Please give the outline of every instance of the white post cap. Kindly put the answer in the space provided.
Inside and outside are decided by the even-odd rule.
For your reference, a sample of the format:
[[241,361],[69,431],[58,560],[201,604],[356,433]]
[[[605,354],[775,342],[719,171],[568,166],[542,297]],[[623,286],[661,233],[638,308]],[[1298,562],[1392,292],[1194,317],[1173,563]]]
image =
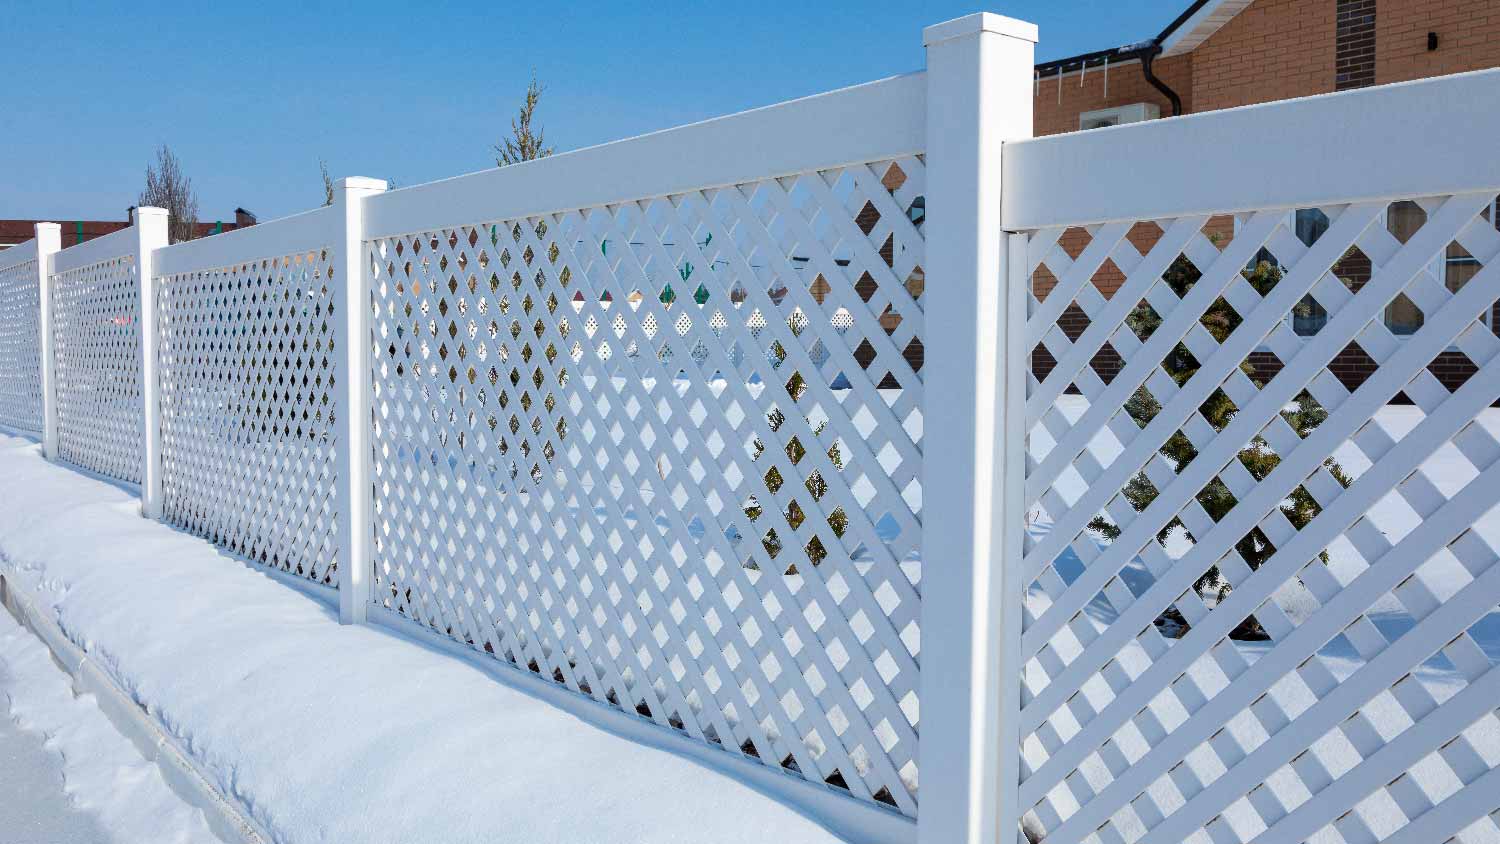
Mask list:
[[923,31],[923,45],[930,47],[945,41],[986,32],[1007,36],[1034,43],[1040,39],[1037,24],[991,13],[979,12],[926,27]]
[[385,191],[388,187],[387,181],[368,177],[360,177],[356,176],[340,178],[334,183],[338,189],[344,190]]

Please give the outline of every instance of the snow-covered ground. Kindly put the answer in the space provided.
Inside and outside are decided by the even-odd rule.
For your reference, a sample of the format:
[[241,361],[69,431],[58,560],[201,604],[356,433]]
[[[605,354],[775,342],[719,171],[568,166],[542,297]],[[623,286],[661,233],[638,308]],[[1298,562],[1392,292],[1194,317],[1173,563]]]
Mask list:
[[[0,571],[29,587],[66,635],[153,716],[221,790],[247,808],[250,816],[277,842],[524,842],[530,844],[599,842],[824,844],[840,840],[812,820],[738,781],[682,756],[637,743],[576,717],[466,661],[378,627],[338,625],[335,608],[220,553],[200,540],[139,516],[137,499],[120,489],[46,462],[32,442],[0,435]],[[110,784],[88,780],[91,800],[109,800]]]
[[14,839],[30,842],[68,842],[72,844],[109,844],[110,840],[94,816],[72,803],[65,792],[60,754],[45,746],[43,736],[24,731],[6,717],[0,717],[0,828]]
[[0,713],[0,840],[20,842],[66,842],[70,844],[188,844],[220,841],[211,832],[199,811],[183,803],[168,787],[156,765],[144,759],[128,740],[118,733],[90,695],[73,696],[69,677],[54,663],[46,646],[0,609],[0,702],[6,706]]
[[0,827],[11,840],[37,844],[111,844],[95,817],[73,804],[63,790],[63,763],[58,754],[43,745],[42,737],[25,732],[7,718],[0,718]]

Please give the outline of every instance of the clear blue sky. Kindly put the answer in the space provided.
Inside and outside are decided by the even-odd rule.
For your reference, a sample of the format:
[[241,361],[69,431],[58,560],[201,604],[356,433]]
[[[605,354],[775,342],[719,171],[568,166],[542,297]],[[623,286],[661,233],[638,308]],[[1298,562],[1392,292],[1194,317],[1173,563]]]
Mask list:
[[1039,0],[867,2],[783,0],[730,4],[661,4],[440,2],[340,4],[230,1],[207,3],[11,3],[3,14],[4,48],[0,61],[0,218],[119,219],[134,201],[155,146],[166,141],[181,158],[199,193],[201,220],[227,219],[241,205],[269,220],[322,203],[318,159],[326,159],[334,176],[371,175],[410,185],[494,166],[488,147],[505,132],[533,67],[547,88],[539,115],[549,140],[564,151],[921,68],[921,27],[984,8],[1033,21],[1041,27],[1038,61],[1129,43],[1155,35],[1188,4],[1188,0]]

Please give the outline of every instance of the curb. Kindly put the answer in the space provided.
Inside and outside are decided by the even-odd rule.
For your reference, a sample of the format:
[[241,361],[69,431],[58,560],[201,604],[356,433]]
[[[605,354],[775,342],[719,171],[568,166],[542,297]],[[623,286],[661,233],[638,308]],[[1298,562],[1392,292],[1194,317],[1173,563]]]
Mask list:
[[72,677],[74,694],[94,694],[100,709],[120,733],[132,742],[145,759],[156,764],[168,786],[187,803],[202,810],[210,829],[227,844],[268,844],[274,840],[250,815],[248,811],[238,800],[223,794],[208,776],[154,717],[131,698],[110,675],[69,639],[48,615],[37,610],[37,604],[13,574],[0,574],[0,602],[20,624],[35,634],[49,650],[55,662]]

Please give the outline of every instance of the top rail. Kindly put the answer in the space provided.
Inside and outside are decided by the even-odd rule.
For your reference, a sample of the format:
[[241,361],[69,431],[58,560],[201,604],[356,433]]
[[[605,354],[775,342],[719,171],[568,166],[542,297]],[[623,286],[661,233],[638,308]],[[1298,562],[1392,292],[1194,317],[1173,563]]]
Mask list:
[[7,269],[34,260],[38,257],[38,242],[34,238],[0,252],[0,269]]
[[1399,196],[1420,196],[1500,189],[1500,157],[1495,156],[1495,138],[1500,135],[1500,68],[1444,77],[1027,140],[1007,145],[1002,158],[1006,184],[1002,222],[1011,231],[1049,227],[1291,207],[1314,207]]
[[340,218],[334,208],[324,207],[249,227],[167,246],[153,253],[154,271],[159,277],[230,266],[267,257],[284,255],[314,248],[330,246],[341,236]]
[[98,263],[116,257],[135,254],[138,247],[138,234],[134,227],[127,227],[106,235],[63,249],[54,255],[52,271],[54,275]]
[[866,161],[920,153],[925,145],[926,73],[899,76],[519,164],[397,190],[367,199],[366,237],[376,238],[451,227],[489,219],[508,219],[673,194]]

